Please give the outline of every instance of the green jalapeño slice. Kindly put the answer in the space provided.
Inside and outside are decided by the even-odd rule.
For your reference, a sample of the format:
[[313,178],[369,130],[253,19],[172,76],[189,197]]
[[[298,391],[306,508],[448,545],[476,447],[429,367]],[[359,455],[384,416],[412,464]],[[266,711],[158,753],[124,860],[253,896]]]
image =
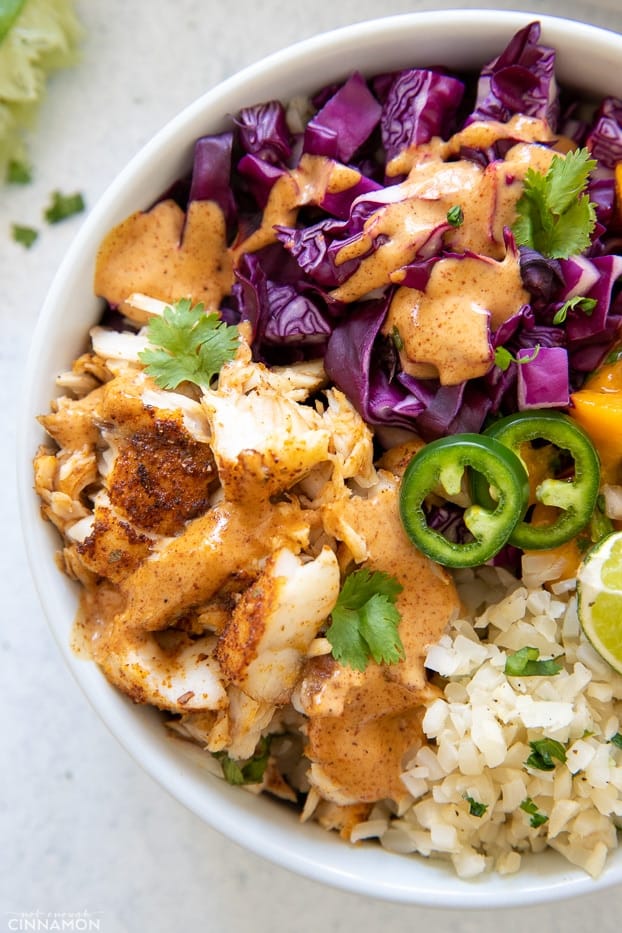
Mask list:
[[[472,433],[466,433],[439,439],[428,444],[415,455],[406,468],[401,484],[399,505],[402,524],[410,540],[424,553],[439,564],[450,567],[467,567],[481,565],[499,552],[508,541],[516,525],[523,519],[528,503],[529,488],[527,473],[518,456],[495,438]],[[462,519],[472,539],[463,543],[452,541],[429,525],[425,507],[435,496],[449,501],[459,499],[469,487],[472,475],[479,475],[488,486],[498,491],[497,497],[489,506],[472,503],[465,508]]]
[[[590,520],[596,506],[600,481],[600,462],[593,445],[583,429],[567,416],[557,411],[547,410],[535,410],[515,414],[501,419],[486,429],[484,436],[498,440],[520,458],[525,445],[548,443],[558,449],[563,460],[572,460],[572,466],[567,466],[562,476],[546,476],[535,488],[535,500],[547,506],[555,507],[560,511],[549,523],[536,525],[527,520],[518,523],[512,533],[510,543],[525,550],[538,550],[556,547],[576,536]],[[488,496],[479,494],[479,477],[474,491],[477,501],[487,504]]]

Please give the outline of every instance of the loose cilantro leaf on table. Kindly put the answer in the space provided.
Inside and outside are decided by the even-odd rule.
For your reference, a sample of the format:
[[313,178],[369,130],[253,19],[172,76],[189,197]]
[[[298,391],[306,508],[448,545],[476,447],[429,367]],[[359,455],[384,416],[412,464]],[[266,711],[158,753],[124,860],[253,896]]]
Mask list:
[[551,771],[555,769],[555,759],[563,764],[566,760],[566,754],[563,745],[556,740],[547,737],[540,740],[530,741],[530,745],[532,752],[526,760],[524,765],[538,770]]
[[346,578],[331,616],[331,624],[325,634],[332,647],[332,653],[336,660],[357,670],[364,671],[371,657],[377,663],[393,664],[404,658],[404,650],[398,631],[400,615],[395,605],[396,598],[403,588],[391,575],[378,571],[372,572],[363,568],[352,573]]
[[537,648],[526,646],[515,652],[507,657],[504,671],[506,675],[515,677],[534,676],[547,676],[557,674],[563,667],[554,659],[539,659],[539,651]]
[[540,812],[539,811],[537,806],[531,798],[527,797],[521,802],[520,807],[522,810],[530,815],[530,824],[534,829],[539,827],[548,821],[548,816]]
[[207,387],[223,365],[234,357],[239,342],[238,329],[221,321],[215,312],[205,313],[203,304],[199,303],[193,307],[189,299],[181,299],[172,307],[166,307],[162,316],[155,316],[150,319],[147,330],[147,337],[152,346],[139,354],[139,358],[146,366],[146,371],[161,388],[174,389],[184,381],[191,382],[201,387]]
[[83,197],[80,193],[76,193],[69,195],[65,195],[58,191],[54,191],[51,196],[51,202],[44,212],[44,217],[47,222],[51,224],[57,223],[73,215],[81,212],[85,209],[85,205]]
[[564,259],[582,252],[589,246],[596,221],[595,208],[585,191],[591,171],[596,167],[596,161],[590,158],[590,152],[584,148],[569,153],[565,156],[555,156],[546,174],[540,173],[531,168],[526,172],[523,192],[516,206],[518,215],[512,229],[518,244],[531,247],[547,257]]
[[31,182],[32,178],[32,172],[30,167],[26,162],[13,159],[8,162],[6,179],[9,184],[27,184]]
[[13,223],[11,229],[13,240],[28,249],[32,246],[38,237],[38,231],[31,227]]

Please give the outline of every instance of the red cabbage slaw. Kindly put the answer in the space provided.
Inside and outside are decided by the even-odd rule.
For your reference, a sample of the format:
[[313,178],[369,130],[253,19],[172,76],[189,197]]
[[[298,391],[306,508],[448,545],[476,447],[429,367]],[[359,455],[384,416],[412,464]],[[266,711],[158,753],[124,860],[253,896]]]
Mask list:
[[[310,99],[313,115],[299,132],[291,131],[282,102],[273,100],[242,109],[225,133],[203,137],[196,141],[191,177],[176,184],[174,194],[184,209],[194,200],[215,200],[224,212],[230,243],[243,240],[257,225],[273,184],[307,153],[355,168],[361,179],[347,190],[326,194],[319,205],[301,208],[294,226],[277,228],[277,242],[242,255],[235,272],[235,284],[219,311],[227,323],[251,322],[254,359],[280,365],[300,359],[322,358],[329,379],[346,394],[370,426],[407,428],[427,440],[458,432],[479,432],[488,417],[533,408],[562,408],[615,342],[622,322],[622,261],[611,227],[615,204],[614,165],[622,160],[622,101],[606,97],[586,122],[555,78],[555,50],[540,44],[540,25],[535,21],[516,33],[502,53],[475,76],[449,75],[444,68],[413,68],[366,78],[355,72],[344,83],[322,89]],[[446,139],[476,120],[507,121],[519,114],[547,121],[552,131],[588,148],[598,163],[589,183],[589,196],[596,206],[597,222],[591,245],[584,253],[564,260],[550,259],[529,248],[518,247],[522,282],[531,300],[489,336],[492,350],[504,347],[512,361],[506,368],[495,365],[483,376],[446,386],[434,378],[417,378],[402,371],[394,342],[382,330],[395,285],[389,284],[347,304],[331,293],[356,272],[361,257],[337,264],[336,253],[361,237],[365,218],[393,196],[397,179],[387,174],[388,163],[403,150],[438,137]],[[403,273],[401,283],[424,291],[434,263],[449,255],[442,236],[448,226],[441,223]],[[502,157],[512,141],[502,140],[485,149],[463,148],[458,156],[485,166]],[[573,295],[591,299],[595,306],[589,316],[571,307],[562,323],[556,323],[556,313]],[[508,231],[506,249],[518,250]]]

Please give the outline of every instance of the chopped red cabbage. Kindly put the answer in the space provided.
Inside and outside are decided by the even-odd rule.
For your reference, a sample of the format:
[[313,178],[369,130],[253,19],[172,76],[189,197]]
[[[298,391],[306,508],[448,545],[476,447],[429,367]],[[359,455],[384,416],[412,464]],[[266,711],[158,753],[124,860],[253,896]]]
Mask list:
[[586,138],[586,144],[591,151],[593,157],[598,160],[600,168],[614,169],[617,162],[622,162],[622,100],[612,97],[608,97],[603,100],[595,118],[594,123]]
[[188,201],[201,200],[211,200],[217,203],[222,209],[229,233],[234,228],[237,218],[237,207],[231,184],[231,163],[233,140],[233,133],[228,131],[221,134],[201,137],[195,143],[190,191]]
[[423,68],[400,72],[392,83],[382,109],[381,124],[382,139],[388,162],[406,148],[428,142],[434,136],[445,136],[450,130],[464,93],[464,83],[456,78]]
[[273,100],[266,103],[244,108],[239,113],[235,119],[238,130],[238,135],[242,148],[248,153],[256,156],[264,161],[279,164],[287,161],[292,153],[292,143],[291,134],[287,125],[284,107],[280,101]]
[[[329,99],[310,121],[305,131],[304,151],[315,154],[329,155],[347,163],[357,150],[368,138],[379,122],[382,108],[370,90],[365,80],[360,73],[355,72]],[[319,151],[313,146],[321,145],[319,141],[322,134],[322,141],[325,146],[328,132],[335,135],[335,145],[334,152]]]
[[[234,131],[197,140],[192,174],[173,196],[184,206],[188,199],[215,200],[224,210],[229,236],[240,243],[256,226],[276,181],[297,164],[302,151],[355,167],[359,179],[347,189],[329,192],[300,209],[296,225],[275,227],[277,243],[241,257],[231,295],[224,299],[220,313],[228,322],[250,321],[254,358],[271,362],[323,356],[328,377],[345,392],[366,421],[382,432],[388,427],[417,431],[425,440],[459,431],[479,431],[488,415],[508,414],[520,408],[566,406],[569,394],[601,360],[622,331],[622,256],[614,255],[616,231],[610,229],[614,206],[614,165],[622,160],[622,101],[607,97],[591,120],[571,107],[559,118],[559,98],[554,75],[555,51],[540,44],[540,24],[531,23],[515,35],[501,54],[481,71],[476,88],[471,78],[449,76],[439,69],[409,69],[366,79],[356,72],[346,82],[322,88],[311,100],[317,111],[303,133],[290,131],[283,105],[276,100],[243,109],[234,119]],[[516,113],[542,118],[581,145],[588,145],[599,164],[589,179],[589,198],[595,203],[598,223],[590,250],[566,260],[552,260],[531,249],[520,247],[520,271],[530,301],[489,336],[492,348],[505,347],[511,361],[506,368],[493,365],[485,376],[454,386],[441,386],[438,379],[415,378],[402,371],[395,342],[381,330],[395,285],[384,284],[362,299],[348,304],[335,300],[330,292],[348,280],[364,259],[387,241],[384,233],[376,237],[363,255],[340,264],[338,252],[361,239],[367,221],[404,196],[404,189],[396,183],[387,184],[387,163],[400,151],[449,134],[475,120],[506,122]],[[453,254],[445,248],[445,234],[452,226],[444,220],[418,235],[407,263],[398,271],[399,284],[425,292],[434,263]],[[472,159],[485,168],[492,160],[501,159],[516,140],[506,138],[484,148],[462,149],[456,157]],[[570,307],[562,323],[555,317],[567,300],[576,296],[594,299],[595,307]],[[465,100],[475,99],[473,110],[464,122]],[[537,345],[541,350],[527,363]]]
[[506,123],[513,115],[522,114],[547,120],[552,129],[556,129],[559,113],[559,102],[555,71],[555,50],[539,44],[541,30],[539,22],[533,22],[516,33],[502,53],[482,69],[478,84],[476,105],[468,122],[475,120],[496,120]]
[[244,179],[248,188],[261,210],[266,206],[272,186],[285,173],[285,169],[262,159],[255,155],[246,153],[238,162],[237,170]]
[[569,388],[568,355],[563,347],[540,347],[535,354],[533,349],[521,349],[517,355],[517,360],[521,361],[517,367],[517,398],[519,411],[533,408],[564,407],[569,404]]
[[245,254],[236,273],[236,298],[241,321],[250,321],[253,331],[253,344],[259,353],[264,344],[285,345],[294,344],[298,346],[325,343],[331,331],[331,326],[318,305],[300,283],[282,283],[271,280],[262,266],[260,257],[256,254]]

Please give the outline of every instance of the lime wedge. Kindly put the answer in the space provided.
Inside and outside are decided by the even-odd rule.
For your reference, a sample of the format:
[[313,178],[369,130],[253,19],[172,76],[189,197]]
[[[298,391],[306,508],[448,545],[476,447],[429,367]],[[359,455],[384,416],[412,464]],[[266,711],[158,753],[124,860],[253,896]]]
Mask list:
[[616,532],[609,535],[596,544],[584,557],[577,574],[578,614],[580,623],[588,639],[599,654],[617,671],[622,673],[622,532]]

